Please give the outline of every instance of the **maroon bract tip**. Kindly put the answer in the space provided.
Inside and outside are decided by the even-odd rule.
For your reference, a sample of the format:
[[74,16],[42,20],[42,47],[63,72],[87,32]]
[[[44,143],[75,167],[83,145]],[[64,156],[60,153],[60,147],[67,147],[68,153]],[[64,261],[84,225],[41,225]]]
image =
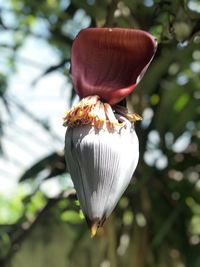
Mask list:
[[89,28],[83,30],[78,34],[73,43],[71,55],[71,78],[76,91],[81,98],[93,95],[97,95],[110,104],[113,105],[119,102],[129,94],[135,87],[146,70],[156,51],[157,43],[154,37],[145,31],[120,28]]

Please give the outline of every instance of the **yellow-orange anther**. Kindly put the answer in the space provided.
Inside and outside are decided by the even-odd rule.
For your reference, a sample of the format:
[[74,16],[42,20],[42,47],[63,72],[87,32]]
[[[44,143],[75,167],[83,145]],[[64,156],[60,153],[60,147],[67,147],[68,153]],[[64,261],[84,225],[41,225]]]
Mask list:
[[[100,101],[98,96],[91,96],[84,98],[69,111],[65,114],[63,126],[73,126],[86,125],[86,124],[95,126],[98,128],[113,130],[117,130],[121,129],[124,125],[124,123],[118,121],[112,108],[108,103],[103,103]],[[142,120],[140,116],[136,114],[129,114],[127,110],[127,109],[124,108],[119,106],[114,107],[114,108],[117,112],[119,109],[119,114],[123,115],[131,121],[134,122],[138,120]]]

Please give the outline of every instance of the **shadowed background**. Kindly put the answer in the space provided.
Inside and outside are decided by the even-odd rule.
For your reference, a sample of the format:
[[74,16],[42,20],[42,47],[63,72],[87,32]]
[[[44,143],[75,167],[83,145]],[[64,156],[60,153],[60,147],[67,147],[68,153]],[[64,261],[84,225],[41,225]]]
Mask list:
[[[154,0],[128,0],[124,1],[110,0],[97,1],[93,0],[42,0],[38,2],[27,0],[0,0],[0,184],[0,267],[47,267],[73,267],[77,266],[108,267],[200,267],[200,259],[200,143],[200,5],[198,0],[152,1]],[[159,45],[154,59],[143,79],[132,94],[128,98],[129,109],[143,116],[143,121],[136,124],[136,131],[140,141],[140,161],[131,183],[104,227],[95,238],[91,239],[84,219],[69,175],[66,170],[63,152],[65,128],[61,126],[63,114],[71,105],[76,97],[69,78],[70,58],[70,50],[73,39],[80,30],[88,27],[102,26],[136,28],[145,30],[157,37]]]

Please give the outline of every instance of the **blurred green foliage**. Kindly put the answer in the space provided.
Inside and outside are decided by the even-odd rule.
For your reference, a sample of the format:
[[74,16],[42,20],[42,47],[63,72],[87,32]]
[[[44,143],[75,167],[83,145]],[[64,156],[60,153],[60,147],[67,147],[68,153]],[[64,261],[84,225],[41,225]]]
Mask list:
[[[19,194],[10,199],[0,198],[0,265],[18,267],[14,257],[23,252],[25,242],[32,242],[35,228],[45,224],[49,237],[53,236],[51,225],[62,227],[67,224],[66,228],[59,236],[60,240],[64,237],[65,242],[62,246],[70,247],[67,253],[66,266],[104,266],[118,267],[122,266],[149,267],[200,267],[200,261],[200,104],[200,6],[199,1],[189,0],[143,0],[126,0],[122,1],[114,0],[64,0],[60,1],[46,0],[37,1],[23,0],[11,0],[9,9],[0,7],[0,29],[0,33],[11,32],[13,41],[9,48],[13,52],[6,62],[8,71],[0,74],[0,96],[5,107],[9,110],[6,91],[7,81],[15,72],[15,56],[27,37],[31,36],[44,39],[49,45],[57,50],[61,61],[58,65],[50,66],[43,75],[58,71],[68,78],[69,70],[70,49],[73,39],[80,29],[89,26],[113,26],[135,28],[139,28],[150,32],[157,37],[159,44],[156,56],[145,76],[135,91],[128,99],[128,106],[144,115],[144,121],[136,125],[136,129],[140,142],[140,161],[134,179],[119,203],[110,219],[95,240],[90,238],[79,207],[75,201],[75,192],[66,186],[57,198],[49,198],[42,193],[40,186],[45,180],[55,177],[61,179],[66,173],[63,154],[55,152],[41,160],[27,170],[19,180],[32,186],[30,193],[24,194],[20,188]],[[41,23],[45,25],[44,32],[40,34],[34,32],[34,27]],[[6,12],[12,15],[15,23],[11,25],[4,20]],[[54,253],[59,256],[59,245],[55,242]],[[0,116],[0,133],[2,136],[4,123]],[[44,244],[40,249],[44,256],[48,251]],[[56,265],[61,267],[64,260],[61,256]],[[43,235],[37,235],[36,243],[42,241]],[[9,46],[0,41],[0,50]],[[38,266],[47,266],[39,261]],[[22,250],[18,249],[22,244]],[[30,264],[26,261],[25,266]]]

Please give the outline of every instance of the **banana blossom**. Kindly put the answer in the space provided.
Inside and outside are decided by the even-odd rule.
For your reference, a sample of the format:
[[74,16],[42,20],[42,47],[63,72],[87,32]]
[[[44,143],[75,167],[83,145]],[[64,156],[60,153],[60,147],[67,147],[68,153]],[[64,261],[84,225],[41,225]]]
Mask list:
[[142,119],[139,115],[129,113],[126,107],[122,106],[120,103],[127,95],[131,93],[146,71],[155,53],[157,45],[155,38],[145,31],[119,28],[88,28],[80,32],[75,39],[72,46],[71,57],[71,68],[70,72],[73,85],[77,93],[81,99],[79,103],[72,107],[65,115],[63,125],[67,127],[65,139],[65,156],[68,169],[75,187],[80,204],[93,237],[96,233],[97,229],[102,226],[107,217],[111,214],[121,196],[129,184],[137,165],[139,157],[139,148],[138,139],[134,127],[134,122]]

